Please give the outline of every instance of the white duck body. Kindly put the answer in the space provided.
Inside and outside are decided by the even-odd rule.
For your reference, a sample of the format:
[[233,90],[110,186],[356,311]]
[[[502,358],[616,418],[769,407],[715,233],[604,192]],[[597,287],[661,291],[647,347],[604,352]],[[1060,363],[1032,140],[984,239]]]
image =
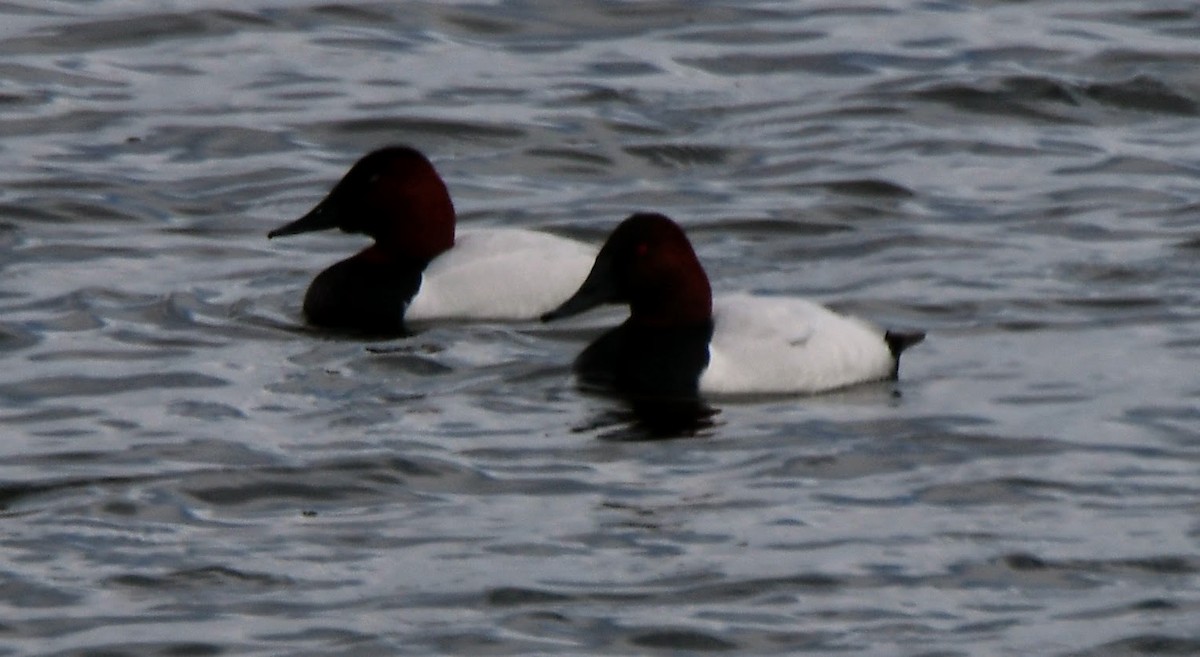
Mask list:
[[894,376],[897,360],[885,340],[883,330],[863,320],[839,314],[809,300],[780,297],[757,297],[746,294],[734,294],[713,299],[714,328],[709,350],[710,360],[700,377],[699,390],[704,395],[815,393]]
[[405,310],[404,317],[409,322],[473,319],[516,321],[534,319],[552,309],[572,295],[588,274],[597,254],[596,247],[574,240],[529,229],[461,229],[455,237],[455,245],[432,260],[424,270],[419,289]]

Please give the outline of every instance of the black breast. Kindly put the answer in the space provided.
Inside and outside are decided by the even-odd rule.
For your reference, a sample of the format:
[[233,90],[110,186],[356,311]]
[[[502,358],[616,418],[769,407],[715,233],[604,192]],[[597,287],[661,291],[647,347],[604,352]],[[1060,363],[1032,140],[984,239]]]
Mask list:
[[586,348],[575,361],[575,370],[584,383],[605,388],[640,400],[665,399],[687,399],[699,397],[699,379],[709,360],[709,345],[713,330],[712,322],[686,327],[658,327],[641,325],[628,321],[607,332]]
[[318,275],[309,287],[304,300],[304,313],[309,323],[321,327],[384,335],[401,335],[407,333],[403,320],[404,309],[419,289],[424,265],[400,265],[393,263],[382,263],[356,257],[335,264]]

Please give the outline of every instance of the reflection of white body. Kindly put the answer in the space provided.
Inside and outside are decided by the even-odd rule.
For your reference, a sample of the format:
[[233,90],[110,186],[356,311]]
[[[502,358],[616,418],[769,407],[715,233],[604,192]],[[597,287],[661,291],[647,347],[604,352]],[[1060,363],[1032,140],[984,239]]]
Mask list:
[[884,339],[884,331],[863,320],[838,314],[810,301],[796,298],[755,297],[743,293],[715,298],[713,306],[714,333],[710,345],[710,362],[698,381],[701,394],[808,393],[834,389],[862,382],[885,379],[893,375],[896,361]]
[[535,319],[570,297],[585,279],[596,256],[597,249],[581,242],[549,234],[519,229],[478,229],[458,231],[452,248],[433,259],[424,270],[420,287],[405,311],[404,318],[410,322],[465,319],[521,320]]

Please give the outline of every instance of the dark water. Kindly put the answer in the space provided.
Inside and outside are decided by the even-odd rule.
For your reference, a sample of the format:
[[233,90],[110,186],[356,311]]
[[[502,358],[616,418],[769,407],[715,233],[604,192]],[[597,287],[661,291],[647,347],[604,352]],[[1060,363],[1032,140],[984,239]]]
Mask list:
[[[1200,13],[1192,2],[842,2],[148,3],[0,3],[0,655],[526,655],[531,654],[1200,655]],[[811,296],[884,323],[927,328],[931,338],[906,357],[901,380],[826,396],[724,404],[696,437],[656,442],[621,403],[576,391],[568,361],[611,313],[564,326],[446,325],[405,340],[365,343],[303,331],[297,318],[302,290],[314,272],[362,244],[339,234],[267,243],[266,231],[306,210],[361,152],[397,141],[427,150],[447,178],[465,224],[526,226],[597,240],[633,209],[661,210],[686,223],[718,289]]]

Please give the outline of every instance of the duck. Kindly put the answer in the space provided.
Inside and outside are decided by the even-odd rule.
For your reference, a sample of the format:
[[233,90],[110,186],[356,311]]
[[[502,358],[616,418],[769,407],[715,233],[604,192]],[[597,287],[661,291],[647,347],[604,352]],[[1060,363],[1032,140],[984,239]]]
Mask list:
[[456,231],[456,212],[446,184],[426,155],[409,145],[391,145],[363,155],[320,202],[302,216],[267,233],[270,239],[336,228],[347,233],[362,234],[374,239],[371,245],[320,272],[310,284],[303,299],[303,315],[310,325],[321,328],[376,334],[408,334],[412,326],[431,322],[476,320],[533,321],[568,298],[585,278],[598,251],[590,244],[543,232],[512,228],[484,228]]
[[898,378],[900,353],[925,339],[925,332],[886,331],[860,318],[843,315],[807,299],[734,293],[713,299],[710,281],[683,229],[673,219],[658,213],[635,213],[619,224],[603,244],[588,275],[577,291],[558,307],[542,316],[542,321],[553,321],[581,313],[602,304],[626,304],[630,313],[623,323],[600,335],[579,354],[573,367],[584,386],[613,391],[641,400],[671,400],[754,395],[817,394],[867,382]]

